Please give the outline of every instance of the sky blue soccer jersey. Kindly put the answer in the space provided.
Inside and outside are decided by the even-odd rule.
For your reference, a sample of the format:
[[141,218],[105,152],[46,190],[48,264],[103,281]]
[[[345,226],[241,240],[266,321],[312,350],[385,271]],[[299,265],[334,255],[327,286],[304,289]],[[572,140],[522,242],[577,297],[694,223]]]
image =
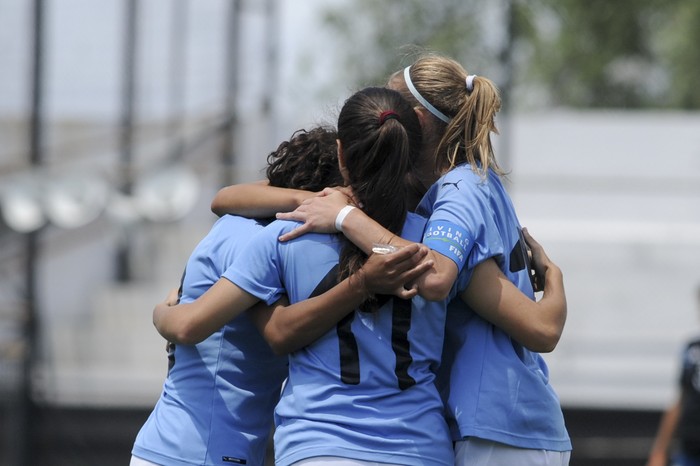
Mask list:
[[[274,407],[278,401],[282,383],[287,374],[287,358],[275,356],[245,312],[202,342],[193,346],[177,344],[161,396],[150,416],[138,434],[131,454],[157,464],[180,466],[203,465],[230,465],[241,464],[260,466],[264,464],[267,443],[272,424]],[[190,256],[184,274],[181,302],[192,302],[216,282],[254,235],[263,229],[262,225],[254,220],[228,215],[220,218]]]
[[[529,351],[513,340],[504,332],[477,315],[457,297],[449,302],[443,363],[437,382],[445,400],[454,440],[474,436],[518,447],[562,451],[572,450],[564,421],[558,397],[549,383],[547,366],[540,354]],[[511,200],[497,175],[491,170],[485,179],[473,172],[469,165],[460,165],[442,177],[428,190],[417,211],[429,218],[423,242],[430,247],[455,261],[460,270],[456,285],[457,289],[464,289],[475,266],[488,258],[494,258],[505,275],[527,296],[534,299],[525,242]]]
[[[443,346],[445,306],[444,302],[430,302],[417,298],[406,300],[389,297],[379,310],[372,313],[356,310],[343,319],[336,327],[308,346],[289,356],[289,377],[277,408],[275,440],[276,464],[286,465],[314,456],[334,456],[370,461],[412,465],[453,465],[454,457],[450,436],[443,414],[443,406],[434,382]],[[299,225],[289,221],[275,221],[256,237],[224,276],[248,292],[270,303],[285,292],[292,303],[320,294],[337,283],[336,277],[339,255],[344,239],[339,235],[309,234],[288,242],[278,242],[277,237]],[[401,236],[414,241],[421,240],[425,219],[410,213]]]

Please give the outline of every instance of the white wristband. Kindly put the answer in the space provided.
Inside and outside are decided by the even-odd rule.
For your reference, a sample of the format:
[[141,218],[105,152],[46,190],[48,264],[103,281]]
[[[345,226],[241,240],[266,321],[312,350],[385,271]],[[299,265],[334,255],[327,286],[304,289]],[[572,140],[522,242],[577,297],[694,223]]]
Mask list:
[[335,220],[335,227],[338,232],[342,232],[342,225],[344,220],[351,210],[355,209],[355,206],[351,205],[345,205],[339,212]]

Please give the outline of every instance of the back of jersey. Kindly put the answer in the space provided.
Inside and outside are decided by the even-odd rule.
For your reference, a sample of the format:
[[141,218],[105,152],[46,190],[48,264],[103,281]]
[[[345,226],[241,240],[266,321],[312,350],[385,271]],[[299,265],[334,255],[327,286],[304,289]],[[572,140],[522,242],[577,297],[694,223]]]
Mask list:
[[[290,355],[289,379],[276,412],[277,431],[275,435],[277,462],[284,465],[312,456],[338,456],[370,461],[409,464],[451,464],[453,457],[443,413],[443,407],[434,384],[434,372],[439,364],[444,333],[445,305],[441,302],[428,302],[419,297],[407,301],[394,297],[383,297],[381,307],[375,312],[353,311],[333,329],[311,345]],[[300,275],[319,270],[312,281],[290,293],[290,299],[296,301],[324,291],[315,287],[329,274],[331,283],[336,283],[337,263],[342,242],[334,238],[333,248],[326,248],[324,258],[313,256],[314,267],[298,259],[311,256],[312,242],[299,242],[289,245],[290,251],[282,273],[286,282],[290,282]],[[421,241],[424,221],[420,216],[410,215],[402,236],[408,240]],[[317,261],[325,266],[320,269],[316,266]]]
[[[286,357],[275,356],[245,312],[197,345],[176,345],[162,396],[137,438],[133,454],[158,464],[191,465],[225,465],[237,461],[250,465],[263,465],[270,431],[272,426],[272,414],[287,372]],[[181,303],[192,302],[211,287],[263,226],[254,220],[228,215],[220,218],[190,256],[183,277]]]

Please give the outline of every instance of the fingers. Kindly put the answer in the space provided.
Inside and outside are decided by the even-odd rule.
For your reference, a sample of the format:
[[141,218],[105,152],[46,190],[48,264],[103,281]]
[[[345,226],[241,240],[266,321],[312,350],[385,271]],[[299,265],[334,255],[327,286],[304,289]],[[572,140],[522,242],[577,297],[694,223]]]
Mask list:
[[532,287],[534,292],[538,292],[543,291],[543,286],[542,281],[538,273],[534,270],[530,270],[530,279]]
[[304,222],[305,220],[305,216],[301,211],[296,210],[289,212],[279,212],[275,214],[276,219],[288,220]]
[[337,191],[338,191],[338,189],[329,187],[327,187],[323,189],[319,194],[320,197],[327,196]]
[[168,306],[173,306],[178,304],[180,296],[179,295],[179,287],[177,287],[170,290],[164,302]]
[[[415,243],[404,247],[396,248],[396,250],[390,253],[385,254],[387,257],[387,263],[392,263],[397,264],[402,262],[408,260],[412,259],[415,255],[423,252],[419,244]],[[426,254],[422,254],[423,257]]]
[[387,254],[383,254],[384,266],[384,274],[402,279],[404,274],[409,277],[404,283],[412,280],[431,268],[434,264],[433,260],[427,261],[423,261],[430,250],[421,244],[415,243],[405,247],[399,248],[394,252]]
[[542,264],[543,265],[550,262],[550,260],[543,246],[534,239],[529,233],[526,229],[523,229],[523,236],[531,252],[531,257],[533,262]]
[[425,260],[430,249],[420,244],[413,244],[388,254],[382,254],[378,253],[372,254],[363,266],[365,282],[370,292],[381,294],[392,294],[403,299],[410,299],[418,293],[418,288],[412,284],[422,275],[434,267],[433,259]]
[[310,224],[303,224],[298,227],[282,235],[278,238],[280,242],[288,241],[299,237],[311,231],[311,227]]
[[407,289],[403,287],[400,287],[395,294],[398,297],[406,300],[411,299],[417,295],[418,293],[418,288],[414,286],[413,288]]
[[550,261],[544,250],[544,248],[531,236],[526,228],[522,228],[523,236],[530,250],[529,252],[530,256],[532,269],[530,272],[532,285],[535,292],[544,291],[546,269]]
[[400,280],[404,283],[410,283],[416,280],[425,273],[429,271],[434,265],[434,261],[431,259],[422,262],[410,269],[401,274]]
[[522,229],[523,237],[524,237],[527,244],[531,249],[538,248],[542,248],[542,246],[532,237],[527,229],[528,228],[523,227]]

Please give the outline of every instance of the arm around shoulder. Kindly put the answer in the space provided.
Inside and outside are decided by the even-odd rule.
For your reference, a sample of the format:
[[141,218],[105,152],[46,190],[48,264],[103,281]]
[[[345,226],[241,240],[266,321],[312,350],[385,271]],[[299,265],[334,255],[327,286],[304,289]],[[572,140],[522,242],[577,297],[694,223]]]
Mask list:
[[217,215],[233,214],[251,218],[273,217],[278,212],[287,212],[295,209],[306,199],[315,195],[314,193],[307,191],[269,186],[265,180],[261,182],[232,185],[220,189],[211,203],[211,210]]
[[298,350],[311,343],[327,332],[343,318],[361,304],[367,297],[366,291],[361,287],[353,287],[347,279],[324,294],[290,305],[285,298],[270,306],[256,306],[251,311],[251,318],[275,354],[282,355]]
[[[319,196],[307,200],[295,211],[277,215],[277,218],[302,222],[302,225],[280,237],[281,242],[291,240],[311,231],[316,232],[334,233],[340,231],[354,244],[367,254],[371,255],[374,243],[384,243],[399,247],[405,247],[416,243],[404,239],[388,230],[369,216],[359,208],[353,208],[348,211],[339,219],[338,214],[351,203],[352,199],[341,190],[328,188]],[[434,266],[432,270],[420,277],[416,282],[419,294],[424,298],[430,300],[441,300],[447,297],[457,276],[457,266],[452,260],[436,252],[430,252]]]
[[167,300],[156,305],[153,312],[153,323],[160,334],[172,343],[191,345],[201,342],[258,301],[256,297],[246,292],[225,278],[221,278],[212,287],[195,301],[188,303],[173,305],[169,305]]
[[[345,217],[342,227],[342,232],[352,242],[366,252],[371,252],[373,243],[385,243],[400,247],[406,247],[416,243],[404,239],[390,232],[359,209],[355,209]],[[417,279],[418,294],[425,299],[433,301],[438,301],[446,299],[458,274],[457,266],[451,259],[431,249],[428,257],[434,264],[432,268]]]
[[328,331],[348,314],[356,309],[370,297],[376,294],[392,294],[404,299],[410,299],[417,294],[417,289],[406,285],[413,282],[433,266],[432,260],[425,260],[427,249],[418,245],[413,245],[389,254],[372,254],[360,269],[323,294],[291,305],[282,300],[269,307],[258,306],[252,310],[251,317],[264,337],[275,353],[284,354],[297,350],[313,342]]

